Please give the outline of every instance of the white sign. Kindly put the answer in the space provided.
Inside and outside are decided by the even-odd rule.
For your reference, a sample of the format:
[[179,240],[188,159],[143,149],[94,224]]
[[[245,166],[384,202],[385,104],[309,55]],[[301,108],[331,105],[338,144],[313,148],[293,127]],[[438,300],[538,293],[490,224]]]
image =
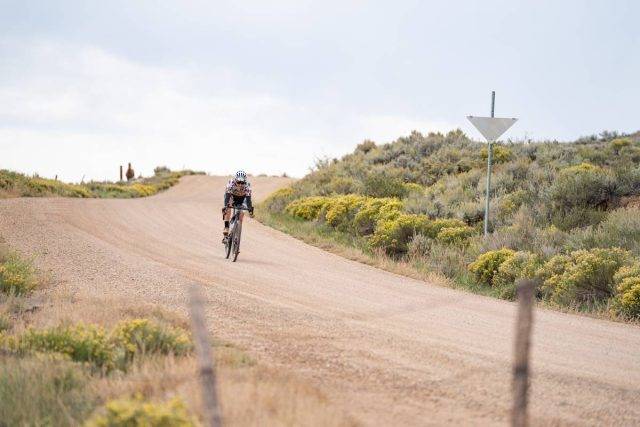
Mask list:
[[483,117],[467,116],[468,119],[485,138],[488,142],[492,142],[496,140],[508,130],[517,120],[516,118],[505,118]]

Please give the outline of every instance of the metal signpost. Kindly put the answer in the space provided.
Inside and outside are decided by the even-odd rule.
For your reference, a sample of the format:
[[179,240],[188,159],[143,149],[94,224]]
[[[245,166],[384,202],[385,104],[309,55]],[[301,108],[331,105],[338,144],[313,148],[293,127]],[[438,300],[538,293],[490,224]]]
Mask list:
[[489,225],[490,191],[491,183],[492,161],[492,144],[510,128],[517,120],[516,118],[498,118],[494,117],[495,99],[495,91],[492,91],[491,117],[485,117],[467,116],[468,119],[474,126],[484,137],[487,141],[488,145],[487,174],[487,181],[485,207],[484,226],[484,235],[488,235]]

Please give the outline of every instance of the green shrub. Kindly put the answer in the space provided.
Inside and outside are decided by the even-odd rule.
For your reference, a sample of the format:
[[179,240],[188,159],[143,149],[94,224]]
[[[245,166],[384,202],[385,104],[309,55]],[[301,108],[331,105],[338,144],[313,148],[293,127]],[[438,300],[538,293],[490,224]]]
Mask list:
[[35,269],[30,262],[23,260],[15,253],[11,253],[0,261],[0,292],[12,295],[23,295],[33,290],[37,285],[37,281],[35,277]]
[[477,282],[485,285],[494,286],[494,278],[498,272],[501,265],[514,256],[516,252],[510,249],[503,248],[495,251],[490,251],[480,255],[476,260],[468,266],[469,271],[473,274]]
[[156,403],[148,402],[138,396],[131,399],[121,399],[109,401],[105,406],[101,413],[97,414],[86,423],[86,427],[131,427],[135,426],[148,427],[191,427],[196,425],[188,413],[185,405],[179,397],[165,403]]
[[611,174],[602,168],[586,163],[563,169],[554,183],[549,190],[549,196],[554,224],[561,229],[568,230],[578,226],[590,225],[599,221],[604,215],[603,211],[611,202],[615,195],[616,182]]
[[367,198],[362,206],[354,218],[354,224],[356,232],[361,235],[368,235],[374,232],[377,222],[382,219],[390,220],[398,217],[403,209],[403,204],[398,198]]
[[590,226],[583,229],[575,230],[568,235],[566,246],[568,250],[590,249],[598,247],[603,248],[614,247],[618,247],[629,250],[637,256],[640,256],[640,208],[636,207],[628,207],[609,212],[604,220],[596,226]]
[[358,192],[359,186],[355,179],[348,177],[333,177],[327,185],[327,189],[330,194],[352,194]]
[[35,357],[0,356],[0,426],[61,426],[80,425],[91,413],[97,402],[92,387],[88,387],[89,376],[78,364],[56,357],[40,355]]
[[308,197],[295,200],[288,204],[284,211],[295,217],[305,220],[313,220],[318,219],[319,214],[329,199],[328,197],[318,196],[313,197]]
[[606,299],[613,295],[615,290],[614,283],[614,274],[629,260],[629,253],[619,248],[597,249],[575,251],[567,255],[556,255],[547,262],[541,270],[541,276],[544,281],[542,287],[544,297],[560,304],[567,305],[590,303]]
[[131,361],[136,355],[153,354],[172,354],[176,356],[181,356],[191,352],[192,346],[189,336],[181,329],[163,325],[151,321],[147,319],[134,319],[120,322],[112,331],[111,338],[117,348],[123,350],[125,361]]
[[436,240],[441,243],[450,244],[454,244],[458,245],[466,243],[469,237],[473,236],[475,234],[475,230],[473,228],[466,226],[460,226],[456,227],[445,227],[440,230],[436,237]]
[[405,190],[405,195],[414,194],[420,195],[424,193],[424,186],[423,188],[420,184],[414,183],[406,183],[404,184]]
[[407,188],[402,180],[398,177],[390,176],[385,173],[372,173],[364,179],[364,194],[368,196],[383,198],[387,197],[394,198],[402,198],[407,195]]
[[401,214],[393,219],[382,219],[378,222],[374,233],[370,238],[369,242],[372,247],[383,248],[388,254],[398,254],[407,252],[407,245],[414,235],[419,234],[425,234],[431,222],[428,217],[423,215]]

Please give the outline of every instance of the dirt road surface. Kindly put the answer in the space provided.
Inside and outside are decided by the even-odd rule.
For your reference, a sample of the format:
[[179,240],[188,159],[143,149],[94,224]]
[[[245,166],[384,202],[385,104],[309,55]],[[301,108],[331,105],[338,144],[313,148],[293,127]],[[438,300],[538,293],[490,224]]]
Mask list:
[[[514,304],[431,285],[353,262],[312,247],[254,221],[248,221],[243,230],[243,247],[237,264],[223,258],[220,214],[221,198],[226,178],[196,176],[184,178],[179,185],[157,196],[134,200],[20,199],[0,200],[0,234],[8,244],[25,253],[35,255],[37,264],[52,275],[56,282],[81,295],[102,298],[117,296],[130,300],[156,303],[185,312],[185,285],[195,281],[206,290],[211,331],[218,337],[241,345],[262,362],[279,367],[321,388],[337,410],[345,410],[364,425],[502,425],[508,422],[514,311]],[[640,425],[640,327],[544,310],[536,310],[532,354],[532,383],[531,412],[533,425]],[[287,183],[284,178],[254,178],[253,185],[257,200]]]

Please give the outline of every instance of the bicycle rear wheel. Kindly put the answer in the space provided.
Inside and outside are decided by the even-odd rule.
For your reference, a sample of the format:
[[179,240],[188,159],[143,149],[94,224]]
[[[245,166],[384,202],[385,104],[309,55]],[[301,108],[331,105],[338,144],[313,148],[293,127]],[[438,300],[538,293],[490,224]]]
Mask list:
[[241,236],[242,226],[242,222],[240,221],[239,220],[234,228],[233,245],[233,251],[234,255],[233,258],[233,262],[236,262],[239,253]]

